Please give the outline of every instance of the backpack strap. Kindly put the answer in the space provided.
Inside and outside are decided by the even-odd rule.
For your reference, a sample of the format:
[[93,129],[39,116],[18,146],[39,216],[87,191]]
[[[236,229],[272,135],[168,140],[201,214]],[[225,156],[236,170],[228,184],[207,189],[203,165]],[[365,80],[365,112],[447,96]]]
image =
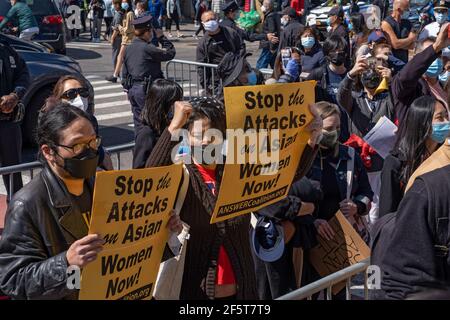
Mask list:
[[[437,260],[437,265],[442,268],[443,275],[446,280],[450,280],[450,268],[448,267],[449,251],[449,243],[447,239],[448,238],[449,230],[448,226],[449,222],[449,213],[445,210],[437,210],[433,207],[430,211],[432,215],[431,220],[434,224],[433,236],[434,248],[435,256]],[[433,194],[433,203],[437,203],[437,193],[430,190],[427,191]],[[447,179],[450,179],[450,174],[447,173]]]

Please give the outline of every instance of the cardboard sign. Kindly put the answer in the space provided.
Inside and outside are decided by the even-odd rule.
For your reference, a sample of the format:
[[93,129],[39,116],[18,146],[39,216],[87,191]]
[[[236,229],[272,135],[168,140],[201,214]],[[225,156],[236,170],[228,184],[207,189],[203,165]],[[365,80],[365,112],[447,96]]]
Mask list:
[[92,215],[89,233],[101,235],[105,241],[104,250],[100,253],[95,261],[87,265],[82,271],[80,300],[94,299],[99,300],[132,300],[151,299],[153,288],[169,233],[166,226],[177,195],[182,173],[182,165],[135,170],[98,172],[94,192]]
[[[330,241],[327,240],[318,235],[319,244],[310,251],[310,260],[312,265],[321,276],[324,277],[362,261],[370,256],[370,249],[339,210],[334,217],[328,221],[335,234],[334,238]],[[344,281],[333,286],[333,294],[336,294],[346,286]]]
[[224,88],[224,92],[227,126],[227,156],[222,180],[211,223],[222,221],[257,210],[263,207],[283,199],[287,194],[295,174],[304,149],[309,138],[309,133],[305,129],[312,119],[308,104],[314,104],[314,82],[296,83]]

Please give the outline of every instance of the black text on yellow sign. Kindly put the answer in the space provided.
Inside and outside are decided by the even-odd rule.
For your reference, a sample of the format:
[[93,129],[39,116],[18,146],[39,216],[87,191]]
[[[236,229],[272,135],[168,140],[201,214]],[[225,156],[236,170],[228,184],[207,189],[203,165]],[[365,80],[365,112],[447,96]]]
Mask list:
[[305,129],[312,119],[309,109],[309,105],[314,103],[314,82],[224,88],[224,93],[227,124],[227,155],[224,172],[215,209],[211,219],[211,223],[222,221],[257,210],[282,199],[286,196],[296,172],[303,151],[309,138],[309,134]]
[[151,298],[154,284],[168,236],[166,225],[170,216],[170,212],[174,205],[181,177],[181,165],[171,165],[173,166],[136,170],[103,172],[97,173],[94,195],[91,223],[89,233],[99,233],[105,241],[104,249],[95,261],[87,265],[82,272],[80,299],[112,300],[125,299],[131,300]]

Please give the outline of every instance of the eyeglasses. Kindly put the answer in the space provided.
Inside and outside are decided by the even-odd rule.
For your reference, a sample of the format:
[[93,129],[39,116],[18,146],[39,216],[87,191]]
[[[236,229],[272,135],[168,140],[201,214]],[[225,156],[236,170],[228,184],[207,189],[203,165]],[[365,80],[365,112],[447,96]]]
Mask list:
[[70,89],[64,92],[61,96],[63,99],[72,100],[76,98],[79,95],[84,98],[88,98],[90,94],[88,88],[84,87],[80,87],[82,88],[76,88]]
[[78,154],[85,150],[87,148],[94,149],[92,150],[97,150],[101,144],[102,139],[100,138],[102,137],[97,137],[93,139],[86,143],[82,143],[76,144],[72,146],[68,146],[56,144],[56,146],[62,147],[71,150],[74,154]]

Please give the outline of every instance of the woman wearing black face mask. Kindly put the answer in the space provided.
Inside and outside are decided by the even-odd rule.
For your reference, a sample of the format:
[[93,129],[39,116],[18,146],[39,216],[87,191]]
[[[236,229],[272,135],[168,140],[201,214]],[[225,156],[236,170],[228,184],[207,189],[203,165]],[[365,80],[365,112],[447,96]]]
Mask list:
[[156,79],[153,83],[147,96],[144,107],[141,114],[143,126],[136,136],[135,146],[133,152],[133,168],[144,168],[147,159],[152,151],[164,129],[169,125],[173,115],[174,104],[183,100],[183,90],[180,85],[173,81],[164,79]]
[[[40,160],[43,164],[43,171],[15,195],[9,205],[6,215],[6,224],[0,242],[0,291],[15,299],[77,299],[79,290],[67,288],[67,268],[72,265],[81,268],[96,260],[104,242],[100,235],[88,234],[92,202],[93,180],[96,170],[100,141],[87,114],[75,106],[65,105],[55,107],[42,115],[39,121],[37,131],[37,140]],[[172,217],[168,226],[172,231],[179,230],[179,218]]]
[[318,82],[315,90],[316,101],[326,101],[338,105],[341,110],[341,131],[339,141],[343,142],[347,140],[349,136],[348,129],[348,121],[347,116],[341,106],[339,106],[336,96],[338,91],[339,85],[345,77],[347,70],[346,65],[349,61],[349,57],[347,56],[348,46],[346,40],[337,35],[332,35],[331,37],[327,38],[323,46],[323,51],[327,61],[327,63],[311,71],[306,80],[315,80]]
[[355,147],[360,155],[367,170],[372,188],[375,194],[370,215],[370,219],[371,223],[377,220],[378,214],[378,206],[380,190],[380,174],[383,167],[383,158],[373,150],[366,152],[369,148],[362,138],[375,126],[379,119],[385,116],[393,122],[395,121],[395,111],[393,101],[390,93],[389,86],[391,78],[391,70],[386,67],[384,60],[374,57],[358,56],[353,68],[349,71],[339,87],[337,98],[338,102],[347,112],[351,121],[349,125],[349,129],[350,137],[348,141],[349,145]]

